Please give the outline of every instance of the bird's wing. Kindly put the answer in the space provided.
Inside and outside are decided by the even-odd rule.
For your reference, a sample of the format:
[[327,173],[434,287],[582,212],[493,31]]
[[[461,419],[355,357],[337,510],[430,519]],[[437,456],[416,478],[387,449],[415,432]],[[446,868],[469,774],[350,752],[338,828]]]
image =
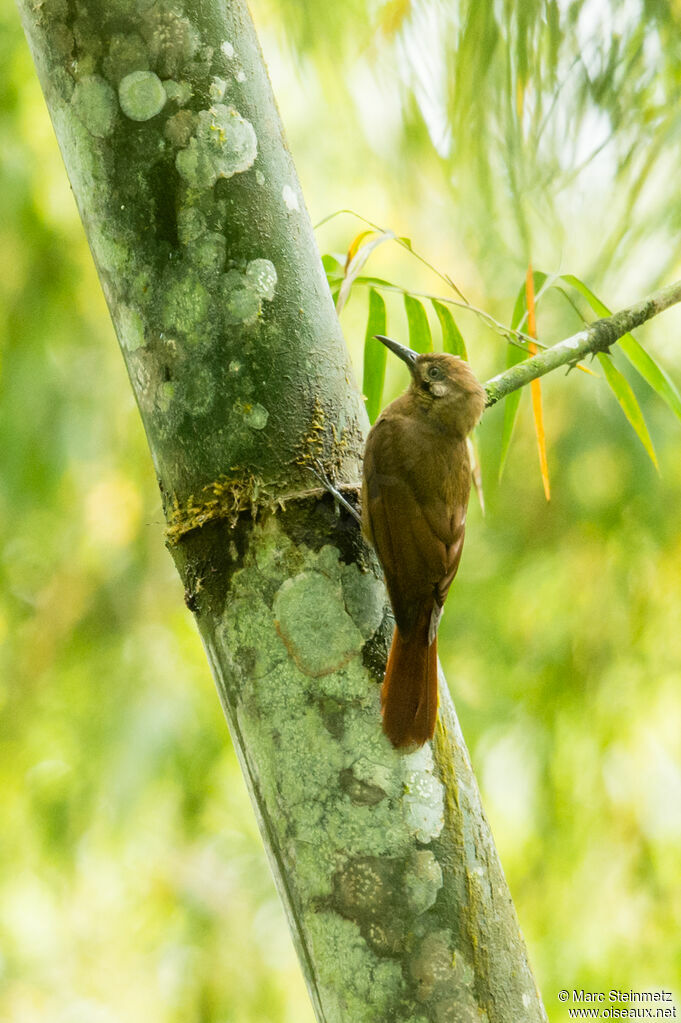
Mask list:
[[365,531],[372,541],[384,570],[391,602],[399,630],[406,635],[414,626],[425,601],[430,599],[442,604],[458,567],[463,539],[463,508],[460,515],[454,514],[440,501],[430,501],[427,508],[418,501],[413,488],[395,463],[395,447],[391,442],[391,426],[379,422],[373,430],[365,451],[363,509]]

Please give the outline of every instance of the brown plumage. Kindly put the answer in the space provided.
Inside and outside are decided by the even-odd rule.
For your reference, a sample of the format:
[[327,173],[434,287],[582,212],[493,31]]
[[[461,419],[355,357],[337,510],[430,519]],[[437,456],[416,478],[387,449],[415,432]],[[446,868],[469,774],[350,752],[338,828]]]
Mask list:
[[437,629],[448,590],[457,571],[462,550],[471,477],[466,438],[481,417],[485,404],[485,392],[464,360],[448,354],[430,353],[420,355],[387,338],[377,337],[408,364],[412,377],[410,388],[383,411],[368,435],[365,452],[362,503],[363,532],[374,546],[382,566],[396,623],[381,694],[384,731],[395,747],[421,745],[433,736],[437,712]]

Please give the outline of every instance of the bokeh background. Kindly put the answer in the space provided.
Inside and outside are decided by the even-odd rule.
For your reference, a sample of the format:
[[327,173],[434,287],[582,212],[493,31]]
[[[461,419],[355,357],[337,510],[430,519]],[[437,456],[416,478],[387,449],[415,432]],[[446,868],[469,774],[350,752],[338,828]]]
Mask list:
[[[0,0],[0,1002],[2,1023],[311,1023],[312,1015],[212,681],[163,540],[162,514],[142,430],[16,12],[9,0]],[[552,1021],[567,1019],[558,989],[672,989],[681,996],[681,425],[619,358],[645,413],[660,461],[657,473],[600,377],[554,374],[543,386],[552,500],[544,500],[527,394],[502,483],[497,481],[503,408],[489,412],[479,432],[487,511],[472,499],[466,550],[441,629],[441,653],[537,976]],[[577,274],[613,308],[625,305],[681,275],[681,7],[661,0],[519,0],[515,3],[355,0],[321,6],[311,0],[254,0],[252,6],[295,161],[314,221],[347,206],[402,235],[459,283],[470,299],[507,323],[530,257],[536,269]],[[681,386],[681,315],[674,309],[639,331],[639,337]],[[483,379],[505,367],[506,344],[467,313],[458,317],[474,367]],[[417,291],[443,286],[402,250],[383,245],[368,268]],[[579,328],[580,320],[558,293],[539,305],[539,336],[550,342]],[[346,215],[319,229],[320,251],[343,254],[361,226]],[[357,293],[342,316],[359,377],[367,303]],[[389,329],[404,338],[401,303],[389,299]],[[396,369],[387,382],[386,399],[404,382]]]

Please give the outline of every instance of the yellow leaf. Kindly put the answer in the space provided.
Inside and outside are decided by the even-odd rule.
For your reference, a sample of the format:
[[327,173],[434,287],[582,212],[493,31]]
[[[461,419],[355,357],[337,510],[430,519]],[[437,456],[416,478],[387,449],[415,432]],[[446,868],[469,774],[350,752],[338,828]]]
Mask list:
[[[540,379],[535,379],[530,383],[533,415],[537,440],[541,474],[546,501],[550,501],[550,485],[547,455]],[[526,279],[526,303],[528,312],[527,333],[532,337],[537,338],[536,321],[534,285],[534,278],[531,264],[529,264]],[[537,345],[531,344],[528,347],[531,355],[537,354]]]
[[346,271],[350,263],[356,254],[363,240],[367,237],[375,232],[371,230],[366,230],[359,233],[350,244],[347,252],[344,270],[345,268]]

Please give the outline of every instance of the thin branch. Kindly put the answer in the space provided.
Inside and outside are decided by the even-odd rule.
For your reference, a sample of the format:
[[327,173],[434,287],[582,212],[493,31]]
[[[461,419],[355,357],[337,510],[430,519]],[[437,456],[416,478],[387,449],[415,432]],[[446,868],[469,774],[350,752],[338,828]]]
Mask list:
[[504,325],[484,310],[465,302],[445,296],[404,288],[399,285],[385,284],[370,279],[366,281],[359,279],[356,284],[366,284],[376,290],[405,295],[409,295],[416,298],[444,303],[471,312],[479,318],[496,333],[504,338],[510,343],[527,352],[531,343],[546,349],[544,344],[519,330]]
[[527,360],[512,367],[492,378],[484,384],[487,395],[487,407],[491,406],[515,390],[555,369],[566,365],[572,367],[587,355],[605,352],[623,336],[673,305],[681,301],[681,280],[659,290],[632,306],[607,317],[597,320],[584,329]]
[[[344,208],[325,217],[314,225],[315,231],[341,214],[352,215],[377,232],[381,233],[381,238],[373,246],[385,240],[392,239],[455,291],[460,299],[409,290],[397,285],[357,280],[358,284],[366,283],[376,289],[449,304],[470,312],[477,316],[496,333],[505,338],[508,342],[525,351],[533,344],[543,348],[547,347],[541,341],[532,338],[517,328],[506,327],[487,312],[471,304],[450,276],[440,271],[405,240],[390,230],[381,227],[352,209]],[[336,309],[339,314],[348,294],[340,301],[348,277],[347,273],[339,294],[340,308]],[[546,281],[539,295],[550,286],[555,278]],[[365,263],[370,253],[366,253],[360,265]],[[356,260],[364,246],[355,255]]]
[[[400,236],[394,235],[394,241],[412,255],[458,294],[464,305],[468,307],[469,303],[458,286],[450,276],[440,271]],[[314,225],[314,229],[316,230],[334,218],[342,214],[349,214],[360,220],[375,231],[385,234],[389,232],[350,208],[343,208],[325,217]]]

